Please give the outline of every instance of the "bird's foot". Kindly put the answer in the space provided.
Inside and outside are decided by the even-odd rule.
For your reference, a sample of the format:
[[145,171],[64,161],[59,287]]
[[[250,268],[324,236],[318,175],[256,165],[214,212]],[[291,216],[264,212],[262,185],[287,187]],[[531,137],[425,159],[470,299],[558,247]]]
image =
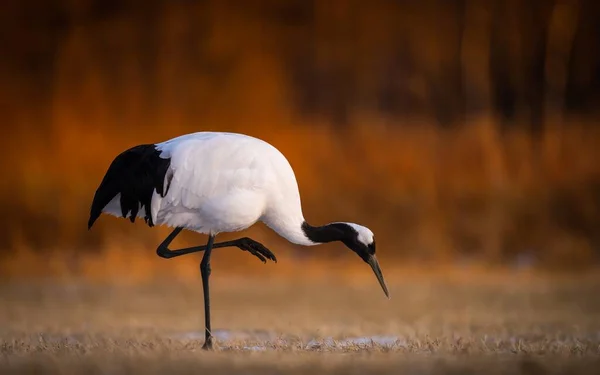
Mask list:
[[213,343],[212,336],[206,338],[204,345],[202,347],[203,350],[213,350]]
[[260,259],[264,263],[266,263],[266,259],[273,260],[271,261],[277,262],[275,255],[268,249],[260,243],[247,237],[245,237],[238,240],[238,244],[237,245],[241,250],[250,252],[253,255]]

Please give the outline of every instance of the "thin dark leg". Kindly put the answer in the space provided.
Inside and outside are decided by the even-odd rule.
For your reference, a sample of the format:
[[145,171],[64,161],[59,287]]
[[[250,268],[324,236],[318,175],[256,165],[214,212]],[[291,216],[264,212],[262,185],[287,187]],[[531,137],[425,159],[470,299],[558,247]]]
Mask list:
[[178,250],[170,250],[168,247],[178,234],[182,231],[183,227],[176,227],[158,247],[156,251],[159,256],[163,258],[170,258],[191,253],[204,251],[206,248],[206,246],[198,246],[186,248]]
[[211,273],[210,258],[212,251],[214,239],[214,235],[210,235],[207,243],[205,252],[202,259],[200,266],[201,273],[203,286],[204,302],[205,312],[205,342],[202,348],[206,350],[213,350],[212,342],[213,336],[212,338],[210,316],[210,305],[209,282],[209,277]]
[[[239,239],[212,244],[212,248],[231,247],[237,247],[254,255],[265,263],[267,258],[276,262],[276,258],[273,253],[261,244],[249,238],[245,237]],[[168,247],[170,244],[181,231],[183,228],[179,227],[174,229],[172,233],[168,235],[166,239],[159,245],[156,251],[157,255],[167,259],[192,253],[205,251],[208,245],[191,247],[175,250],[170,250]]]

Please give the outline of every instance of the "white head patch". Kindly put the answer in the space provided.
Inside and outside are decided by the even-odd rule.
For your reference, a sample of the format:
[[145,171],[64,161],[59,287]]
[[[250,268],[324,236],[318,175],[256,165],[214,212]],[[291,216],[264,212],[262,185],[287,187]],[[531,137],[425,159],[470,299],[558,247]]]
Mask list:
[[343,224],[346,224],[354,229],[358,234],[357,239],[361,242],[366,246],[367,246],[373,243],[374,234],[371,230],[365,227],[358,224],[352,223],[347,223],[347,222]]

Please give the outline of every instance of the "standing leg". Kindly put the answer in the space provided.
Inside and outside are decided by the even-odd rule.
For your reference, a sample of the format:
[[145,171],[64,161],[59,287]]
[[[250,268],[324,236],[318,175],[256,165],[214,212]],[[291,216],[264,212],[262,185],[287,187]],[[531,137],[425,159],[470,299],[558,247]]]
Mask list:
[[210,258],[213,246],[214,240],[214,235],[210,235],[206,247],[200,266],[201,274],[202,278],[204,299],[205,315],[205,342],[202,348],[206,350],[213,350],[212,341],[213,337],[212,337],[210,317],[210,305],[209,282],[209,277],[211,272],[210,263]]

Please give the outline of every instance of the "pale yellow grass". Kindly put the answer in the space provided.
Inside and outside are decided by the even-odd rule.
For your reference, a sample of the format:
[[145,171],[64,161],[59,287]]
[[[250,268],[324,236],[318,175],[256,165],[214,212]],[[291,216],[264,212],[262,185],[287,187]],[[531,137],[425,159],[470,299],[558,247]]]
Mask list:
[[[595,373],[600,352],[600,281],[593,278],[509,277],[464,276],[460,278],[440,277],[390,277],[392,300],[386,300],[374,279],[360,277],[350,284],[346,278],[311,278],[295,281],[283,278],[226,277],[215,269],[212,284],[213,329],[218,338],[216,353],[201,351],[203,319],[201,283],[183,283],[165,279],[162,283],[136,285],[36,282],[8,282],[0,288],[0,365],[3,373],[75,373],[100,374],[150,373],[263,374],[279,373],[352,374],[413,373],[424,374],[507,373],[541,374],[550,373]],[[397,337],[395,345],[359,344],[342,345],[344,339],[378,335]],[[225,330],[234,334],[232,338],[223,338]],[[338,341],[328,346],[328,338]]]

